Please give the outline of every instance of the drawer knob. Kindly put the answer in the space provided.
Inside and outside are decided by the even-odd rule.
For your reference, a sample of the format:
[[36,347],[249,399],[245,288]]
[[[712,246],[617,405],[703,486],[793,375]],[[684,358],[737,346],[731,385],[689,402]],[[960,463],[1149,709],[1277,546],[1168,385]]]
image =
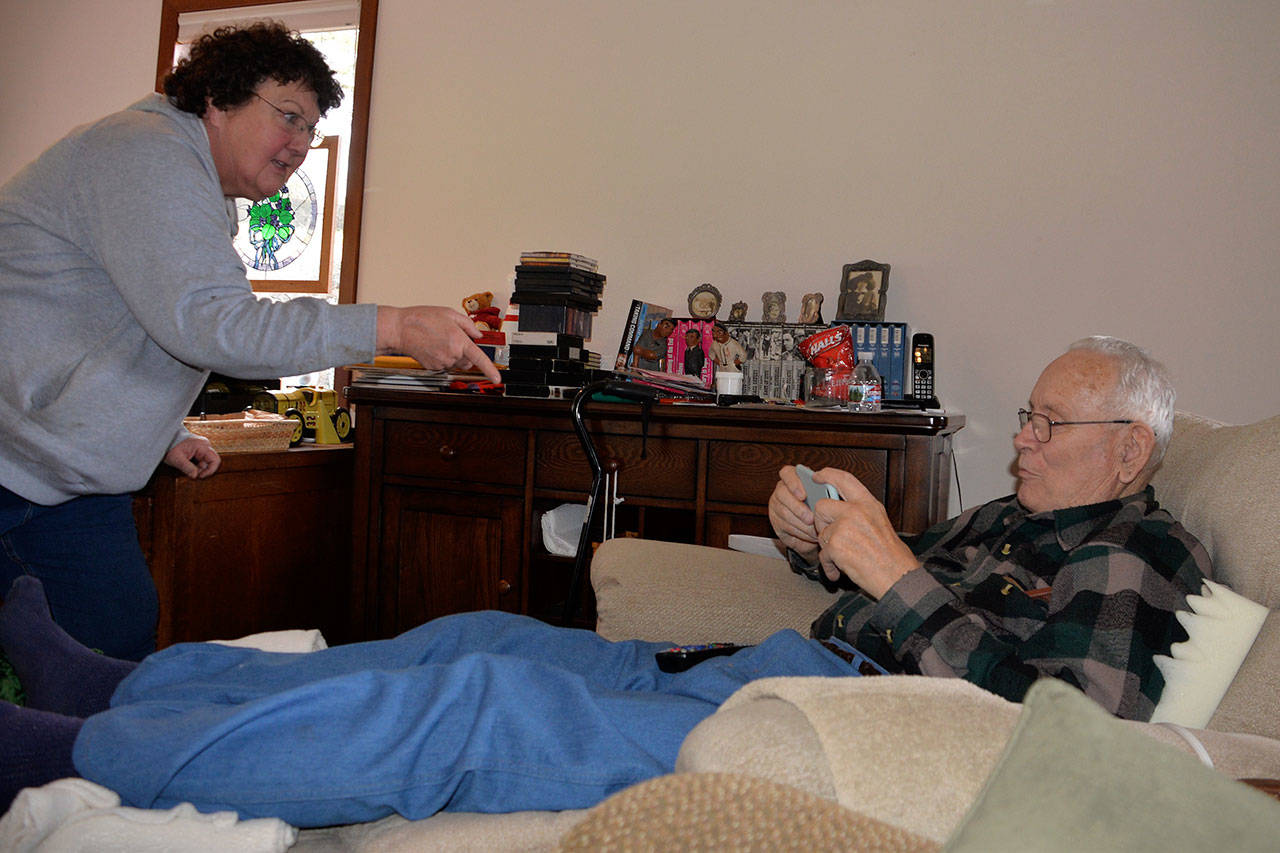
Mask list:
[[458,453],[455,447],[446,444],[439,447],[439,454],[441,458],[446,461],[451,461],[457,457]]
[[625,464],[623,460],[617,457],[610,457],[603,460],[601,466],[604,472],[609,473],[615,473],[623,468]]
[[499,595],[507,595],[512,589],[512,585],[504,579],[500,579],[497,586]]

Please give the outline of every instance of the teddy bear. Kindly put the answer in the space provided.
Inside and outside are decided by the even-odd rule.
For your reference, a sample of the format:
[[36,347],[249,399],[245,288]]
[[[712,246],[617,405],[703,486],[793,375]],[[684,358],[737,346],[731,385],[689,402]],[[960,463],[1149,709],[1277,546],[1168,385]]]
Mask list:
[[492,306],[493,296],[492,292],[483,292],[470,295],[462,301],[463,308],[470,318],[481,331],[497,331],[500,327],[502,320],[501,309]]

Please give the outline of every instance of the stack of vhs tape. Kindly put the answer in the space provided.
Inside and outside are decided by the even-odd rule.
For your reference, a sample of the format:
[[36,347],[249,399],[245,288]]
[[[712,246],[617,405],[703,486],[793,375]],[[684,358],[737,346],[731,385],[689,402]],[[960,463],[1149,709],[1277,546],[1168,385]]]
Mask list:
[[605,277],[597,272],[597,261],[576,254],[552,252],[530,252],[522,255],[516,270],[514,290],[510,301],[518,316],[516,330],[507,334],[508,363],[503,375],[506,396],[545,398],[570,398],[583,386],[602,377],[599,354],[586,350],[585,343],[590,336],[592,319],[599,308]]

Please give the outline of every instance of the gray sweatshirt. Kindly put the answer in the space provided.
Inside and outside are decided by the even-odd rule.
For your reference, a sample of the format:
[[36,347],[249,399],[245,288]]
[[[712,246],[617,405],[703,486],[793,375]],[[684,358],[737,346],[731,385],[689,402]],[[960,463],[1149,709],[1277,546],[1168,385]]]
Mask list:
[[180,424],[211,371],[247,378],[291,375],[372,358],[376,339],[376,304],[332,306],[316,298],[280,303],[257,300],[229,236],[235,226],[219,184],[203,122],[153,94],[125,110],[74,130],[0,188],[0,485],[39,504],[55,504],[83,494],[121,494],[141,488],[169,448],[186,435]]

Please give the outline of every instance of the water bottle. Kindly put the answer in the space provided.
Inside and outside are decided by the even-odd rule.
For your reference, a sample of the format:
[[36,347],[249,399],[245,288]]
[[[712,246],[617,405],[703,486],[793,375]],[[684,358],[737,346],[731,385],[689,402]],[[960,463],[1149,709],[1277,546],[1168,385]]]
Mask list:
[[868,352],[859,352],[849,389],[849,412],[878,412],[881,408],[881,379],[872,362],[872,355]]

